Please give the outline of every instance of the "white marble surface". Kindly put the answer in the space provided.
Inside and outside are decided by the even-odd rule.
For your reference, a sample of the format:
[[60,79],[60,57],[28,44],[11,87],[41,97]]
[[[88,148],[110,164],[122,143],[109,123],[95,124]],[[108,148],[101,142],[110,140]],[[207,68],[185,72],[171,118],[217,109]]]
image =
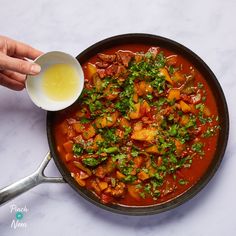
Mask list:
[[[211,68],[218,78],[227,98],[231,121],[229,142],[224,159],[216,175],[204,190],[193,199],[185,204],[171,211],[157,215],[144,217],[134,217],[117,215],[105,211],[90,204],[80,197],[66,184],[46,184],[38,186],[10,202],[0,208],[0,236],[17,235],[71,235],[100,235],[126,236],[143,235],[208,236],[235,235],[236,231],[235,217],[236,205],[236,170],[236,153],[235,149],[236,139],[236,112],[235,105],[236,95],[235,91],[236,83],[236,30],[235,26],[236,18],[236,0],[200,0],[196,1],[184,0],[175,1],[167,0],[151,0],[147,1],[129,0],[105,0],[69,1],[44,0],[33,1],[29,0],[9,1],[0,0],[0,33],[28,43],[44,51],[55,50],[63,50],[75,56],[84,49],[99,40],[118,34],[132,32],[145,32],[165,36],[180,42],[195,51]],[[33,172],[39,164],[48,150],[45,127],[46,113],[33,105],[25,91],[16,93],[0,86],[0,188],[13,182]],[[9,211],[12,204],[22,207],[26,206],[29,210],[21,220],[27,223],[27,227],[14,229],[10,227],[11,223],[15,216]],[[47,168],[46,173],[51,176],[60,176],[53,162]]]

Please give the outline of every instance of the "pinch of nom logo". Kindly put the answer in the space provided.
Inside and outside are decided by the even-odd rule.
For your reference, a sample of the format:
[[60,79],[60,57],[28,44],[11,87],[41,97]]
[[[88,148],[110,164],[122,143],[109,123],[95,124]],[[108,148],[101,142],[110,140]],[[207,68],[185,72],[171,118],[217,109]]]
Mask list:
[[26,206],[22,207],[18,207],[17,205],[13,204],[10,207],[10,211],[14,216],[14,217],[11,223],[10,227],[14,229],[21,228],[26,228],[28,223],[24,222],[24,215],[28,213],[29,211],[29,210]]

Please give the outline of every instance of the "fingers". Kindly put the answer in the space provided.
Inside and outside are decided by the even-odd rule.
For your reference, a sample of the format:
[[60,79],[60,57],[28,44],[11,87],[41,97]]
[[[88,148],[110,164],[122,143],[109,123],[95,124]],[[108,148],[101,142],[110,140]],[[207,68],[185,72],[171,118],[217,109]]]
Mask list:
[[[14,78],[10,77],[5,74],[4,75],[5,71],[4,73],[0,73],[0,85],[1,85],[13,90],[19,91],[23,89],[24,89],[25,85],[23,78],[20,76],[19,78],[16,73],[15,75],[14,73]],[[13,73],[15,72],[10,72]]]
[[2,75],[3,74],[14,80],[15,80],[21,83],[25,83],[26,77],[27,76],[16,72],[5,70],[6,71],[2,71]]
[[41,69],[39,65],[21,59],[9,57],[9,56],[2,54],[0,54],[0,70],[10,70],[21,73],[22,74],[29,74],[34,75],[39,73]]
[[19,56],[21,57],[25,57],[33,60],[39,56],[43,54],[44,53],[28,45],[21,42],[16,41],[9,38],[5,37],[7,45],[8,55],[12,56],[13,55]]

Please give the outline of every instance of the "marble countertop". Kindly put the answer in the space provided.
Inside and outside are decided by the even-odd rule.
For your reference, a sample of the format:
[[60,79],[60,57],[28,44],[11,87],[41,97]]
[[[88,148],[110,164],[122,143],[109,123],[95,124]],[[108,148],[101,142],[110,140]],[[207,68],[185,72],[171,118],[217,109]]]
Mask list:
[[[78,195],[66,184],[41,184],[9,202],[0,208],[0,236],[17,235],[86,235],[107,236],[126,235],[133,236],[144,235],[181,236],[185,235],[198,236],[208,236],[235,235],[236,231],[235,217],[236,205],[236,170],[236,153],[235,149],[236,141],[236,111],[235,107],[236,95],[236,31],[235,27],[236,17],[236,0],[200,0],[196,1],[182,0],[178,1],[160,0],[139,1],[135,0],[107,0],[69,1],[43,0],[33,1],[27,0],[15,1],[11,0],[7,1],[0,0],[0,34],[5,35],[26,42],[43,51],[60,50],[76,55],[90,45],[104,38],[119,34],[135,32],[143,32],[159,35],[170,38],[190,48],[202,58],[215,73],[224,91],[228,104],[230,115],[230,136],[224,159],[217,173],[207,186],[195,198],[175,209],[158,215],[137,217],[117,215],[103,210],[89,203]],[[46,112],[36,107],[30,100],[26,91],[15,92],[0,86],[0,188],[20,179],[33,172],[38,166],[49,149],[45,129]],[[12,222],[15,217],[14,207],[24,208],[22,222],[26,222],[26,226],[22,225],[15,229],[11,227]],[[49,176],[61,176],[52,160],[45,172]]]

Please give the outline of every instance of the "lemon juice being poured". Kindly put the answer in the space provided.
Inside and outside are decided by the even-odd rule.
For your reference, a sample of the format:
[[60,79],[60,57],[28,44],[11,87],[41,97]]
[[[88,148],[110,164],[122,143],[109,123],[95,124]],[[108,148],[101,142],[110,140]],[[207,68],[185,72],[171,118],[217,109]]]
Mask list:
[[69,100],[75,96],[76,96],[79,80],[78,78],[79,76],[75,68],[68,64],[55,64],[50,66],[44,71],[44,72],[42,76],[42,87],[43,91],[48,98],[57,101],[64,101]]

